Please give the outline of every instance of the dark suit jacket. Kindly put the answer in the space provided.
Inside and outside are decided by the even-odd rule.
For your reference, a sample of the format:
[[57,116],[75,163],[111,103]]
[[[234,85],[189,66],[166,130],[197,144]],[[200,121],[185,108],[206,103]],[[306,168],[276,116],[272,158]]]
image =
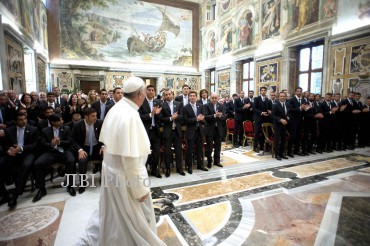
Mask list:
[[[330,105],[329,107],[326,101],[320,103],[320,109],[321,113],[325,116],[324,117],[320,122],[320,125],[328,127],[331,122],[332,124],[333,115],[329,112],[331,112]],[[329,104],[331,105],[331,101]]]
[[[101,113],[100,100],[96,101],[91,104],[91,107],[95,109],[97,112],[97,118],[100,119]],[[109,100],[106,101],[104,116],[105,114],[106,116],[107,108],[110,104],[111,106],[111,101]],[[111,108],[110,106],[109,110]]]
[[[140,117],[148,134],[149,134],[149,131],[152,124],[152,119],[150,116],[151,111],[149,103],[147,99],[146,98],[138,111],[140,115]],[[154,119],[155,125],[157,126],[156,130],[159,132],[160,120],[161,114],[154,115],[155,118]],[[153,99],[153,107],[160,106],[161,108],[161,101],[157,99]]]
[[[46,100],[46,102],[42,102],[39,104],[40,110],[42,111],[41,115],[42,114],[44,113],[46,108],[47,108],[49,104]],[[57,107],[61,107],[61,105],[56,103],[55,101],[54,104],[54,112]]]
[[248,104],[249,102],[250,106],[250,107],[246,109],[246,111],[245,118],[242,120],[251,120],[252,122],[254,113],[253,107],[255,102],[255,98],[254,97],[252,102],[252,100],[249,96],[248,98],[244,100],[247,101],[244,103]]
[[263,119],[264,121],[268,121],[269,116],[262,116],[261,114],[262,112],[266,112],[269,110],[271,110],[271,108],[269,108],[269,101],[267,97],[265,97],[265,99],[264,103],[261,96],[257,96],[259,97],[254,98],[253,109],[254,112],[253,119],[255,122],[259,122]]
[[274,126],[282,126],[282,123],[279,121],[282,119],[284,119],[288,121],[289,124],[288,116],[289,118],[290,116],[290,108],[288,104],[286,103],[285,103],[287,110],[287,115],[285,115],[285,111],[280,102],[278,102],[273,105],[272,109],[271,118],[272,116]]
[[227,114],[227,118],[234,118],[235,106],[234,102],[232,101],[234,100],[230,100],[230,101],[226,103],[226,107],[225,110]]
[[[65,150],[71,150],[72,144],[72,136],[70,128],[67,126],[61,126],[59,130],[60,145],[57,147],[61,147]],[[49,152],[54,150],[54,148],[51,144],[51,142],[54,137],[54,131],[52,126],[42,129],[41,140],[41,145],[45,148],[43,152]]]
[[[81,120],[77,122],[73,125],[72,133],[73,147],[75,151],[81,150],[84,145],[86,138],[86,129],[85,120]],[[100,142],[99,143],[99,138],[103,122],[102,120],[97,120],[94,125],[94,131],[95,137],[98,142],[99,147],[100,147],[104,144]]]
[[226,120],[226,116],[225,114],[223,105],[217,103],[216,106],[217,111],[223,113],[221,117],[221,118],[216,117],[215,119],[214,114],[216,113],[214,109],[214,105],[210,102],[203,106],[202,112],[205,117],[205,121],[204,132],[206,136],[213,136],[214,132],[216,128],[216,122],[217,124],[217,129],[222,139],[223,133],[222,123]]
[[[33,152],[37,147],[37,140],[38,136],[37,132],[37,128],[29,125],[27,124],[24,131],[24,141],[23,152]],[[17,129],[16,125],[11,127],[5,129],[5,151],[6,151],[11,147],[18,144],[17,135]]]
[[235,103],[235,115],[234,119],[237,120],[243,121],[246,118],[246,114],[248,109],[243,109],[243,106],[247,103],[246,101],[248,100],[244,99],[242,100],[240,97],[236,99],[234,105]]
[[184,106],[182,112],[184,121],[186,125],[186,130],[185,137],[188,139],[192,139],[196,132],[197,126],[199,127],[201,136],[203,137],[204,133],[203,132],[202,122],[198,122],[196,118],[198,115],[202,113],[203,104],[196,104],[197,108],[197,116],[196,116],[192,107],[190,103],[188,103],[188,104]]
[[305,98],[301,97],[301,104],[299,104],[299,102],[295,95],[289,100],[286,102],[289,104],[290,112],[291,124],[297,124],[304,119],[303,118],[305,111],[300,109],[300,106],[304,104],[307,104],[307,100]]
[[[170,120],[171,115],[171,111],[169,105],[166,100],[166,102],[164,102],[163,101],[161,114],[162,114],[161,118],[161,122],[163,122],[163,137],[166,139],[170,137],[171,135],[173,121]],[[183,120],[182,109],[183,108],[181,103],[177,101],[173,100],[173,109],[174,113],[178,111],[178,116],[175,121],[176,127],[178,134],[179,137],[182,138],[182,124]]]
[[[204,105],[206,104],[203,104],[203,101],[204,100],[200,99],[196,102],[201,104]],[[207,99],[207,103],[211,102],[209,101],[211,100]]]
[[48,123],[48,119],[41,119],[38,123],[37,127],[40,135],[42,133],[42,129],[43,129],[49,126]]

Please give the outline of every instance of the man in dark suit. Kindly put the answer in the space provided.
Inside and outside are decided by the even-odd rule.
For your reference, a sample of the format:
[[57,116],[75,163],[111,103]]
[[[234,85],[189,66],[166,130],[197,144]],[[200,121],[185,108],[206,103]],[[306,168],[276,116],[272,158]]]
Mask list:
[[17,204],[17,199],[19,195],[22,195],[27,181],[32,169],[32,165],[35,158],[34,151],[37,146],[37,128],[27,124],[27,117],[25,113],[17,113],[16,120],[16,125],[5,129],[5,140],[4,151],[6,151],[6,156],[0,159],[0,192],[5,198],[9,198],[8,194],[5,188],[4,182],[6,178],[12,175],[12,169],[15,165],[19,167],[19,171],[16,184],[16,188],[14,193],[8,204],[9,208],[14,208]]
[[358,105],[354,99],[354,94],[353,92],[349,92],[347,97],[348,98],[341,101],[341,105],[344,106],[343,116],[345,120],[344,123],[344,130],[345,128],[344,137],[344,149],[347,149],[354,150],[355,146],[355,142],[356,134],[354,126],[355,124],[355,116],[361,112],[361,111],[358,107]]
[[343,118],[344,114],[343,116],[344,107],[342,107],[341,102],[341,95],[340,93],[336,93],[335,95],[334,93],[334,100],[331,102],[332,108],[339,108],[333,116],[332,135],[331,149],[341,151],[343,148],[343,142],[344,126],[343,122],[346,120]]
[[20,105],[21,103],[19,99],[17,99],[15,92],[13,90],[9,90],[7,94],[8,101],[7,102],[9,108],[14,110],[16,111]]
[[122,88],[118,87],[116,87],[115,89],[114,87],[113,94],[113,100],[110,100],[110,104],[108,105],[106,105],[105,116],[106,116],[109,110],[118,102],[122,99],[123,95],[123,93]]
[[[202,111],[205,118],[205,122],[204,131],[206,138],[206,154],[208,163],[207,167],[210,168],[212,167],[212,163],[217,166],[223,167],[220,162],[221,142],[223,135],[223,126],[222,128],[223,123],[226,119],[226,117],[223,106],[218,101],[218,95],[215,93],[211,93],[211,102],[204,105]],[[214,149],[213,162],[212,159],[212,151],[214,145]]]
[[254,111],[253,112],[254,96],[254,92],[255,91],[251,90],[248,93],[248,98],[245,100],[246,104],[250,104],[250,108],[249,106],[246,110],[246,114],[244,120],[248,120],[253,121]]
[[252,105],[251,103],[247,103],[247,100],[244,99],[244,91],[239,92],[239,98],[238,98],[234,101],[235,105],[235,113],[234,118],[235,122],[234,131],[234,147],[238,147],[242,145],[243,135],[243,121],[246,119],[247,111],[249,111]]
[[315,95],[312,93],[310,93],[307,98],[308,102],[306,103],[310,106],[305,115],[303,125],[303,132],[302,147],[302,151],[303,155],[316,154],[313,150],[313,146],[316,142],[317,136],[317,121],[318,119],[322,119],[324,117],[320,109],[315,103]]
[[182,104],[179,102],[174,100],[174,92],[170,89],[164,90],[166,101],[162,104],[162,108],[161,115],[162,113],[161,121],[163,124],[163,134],[165,150],[165,157],[164,155],[166,169],[165,174],[166,178],[170,176],[170,171],[172,156],[172,152],[171,147],[174,147],[176,162],[176,172],[183,176],[185,175],[182,169],[182,124],[183,120],[182,111]]
[[147,87],[146,98],[141,106],[138,110],[142,121],[146,130],[150,141],[151,149],[151,158],[149,158],[151,169],[151,175],[152,175],[158,178],[162,177],[159,172],[158,167],[159,160],[160,154],[161,141],[160,134],[160,119],[161,115],[160,113],[162,109],[161,107],[162,102],[159,100],[154,98],[155,94],[155,90],[153,85],[148,85]]
[[40,103],[40,110],[44,112],[47,107],[52,107],[55,113],[61,114],[62,113],[61,106],[60,104],[55,102],[55,93],[53,92],[48,92],[47,95],[47,101],[45,102]]
[[[86,174],[87,170],[88,161],[95,160],[102,160],[102,144],[99,140],[100,133],[103,122],[102,120],[97,120],[97,111],[93,108],[86,108],[83,113],[84,115],[84,119],[79,121],[74,124],[72,131],[72,136],[74,147],[74,152],[77,154],[78,158],[79,174]],[[84,192],[85,188],[82,182],[82,176],[80,176],[80,186],[78,190],[80,194]]]
[[53,163],[60,162],[64,163],[66,167],[66,173],[68,174],[67,185],[67,192],[72,196],[77,195],[73,187],[73,175],[76,171],[75,159],[71,149],[72,143],[71,131],[69,127],[63,126],[63,122],[61,114],[52,114],[49,118],[52,126],[43,129],[41,137],[41,144],[44,149],[44,154],[37,158],[34,164],[35,165],[36,187],[38,191],[36,195],[33,199],[33,202],[37,202],[44,196],[47,194],[45,187],[45,182],[46,170],[49,165]]
[[60,89],[59,87],[55,87],[54,86],[53,91],[55,95],[55,99],[54,100],[56,104],[56,105],[60,105],[61,110],[62,114],[64,112],[66,107],[68,107],[68,103],[66,99],[65,99],[60,96]]
[[261,149],[264,144],[265,139],[263,135],[262,128],[262,124],[269,121],[270,116],[272,107],[271,104],[269,105],[268,99],[266,96],[267,88],[263,86],[264,87],[260,87],[260,96],[259,96],[254,99],[253,107],[254,117],[253,115],[255,133],[253,150],[257,153],[259,153],[258,143],[259,144]]
[[182,103],[183,106],[187,105],[189,102],[188,93],[189,95],[190,87],[186,84],[182,86],[182,95],[176,97],[175,100]]
[[208,91],[205,89],[201,89],[199,95],[200,93],[200,99],[196,102],[201,104],[204,105],[210,102],[210,100],[208,98]]
[[203,166],[203,134],[204,136],[203,127],[204,116],[202,113],[202,109],[203,105],[196,103],[197,97],[197,91],[189,91],[189,103],[183,107],[183,118],[186,125],[186,131],[185,136],[187,140],[187,144],[186,163],[188,173],[192,175],[192,159],[194,147],[196,144],[196,150],[197,168],[205,171],[209,170]]
[[109,104],[110,106],[110,101],[107,100],[108,94],[106,90],[107,89],[101,89],[100,98],[100,100],[98,100],[92,103],[91,106],[91,107],[95,109],[97,113],[97,118],[101,120],[104,120],[106,108]]
[[[302,87],[297,87],[295,91],[295,96],[286,102],[289,104],[290,112],[290,118],[288,130],[290,135],[288,143],[288,156],[293,158],[295,153],[297,155],[303,156],[300,150],[301,141],[301,137],[303,129],[303,122],[304,112],[308,109],[309,105],[307,105],[307,100],[302,97]],[[294,146],[294,152],[293,149],[293,144]]]
[[339,109],[336,107],[332,107],[332,93],[326,93],[324,101],[320,103],[320,111],[324,117],[319,121],[319,134],[317,148],[317,152],[319,153],[326,152],[328,153],[332,152],[331,145],[332,137],[333,121],[333,117],[336,112]]
[[227,118],[230,119],[234,119],[235,113],[235,101],[238,97],[238,95],[237,94],[233,94],[232,97],[233,98],[226,103],[226,107],[224,107],[224,108],[227,113]]
[[288,159],[285,154],[286,141],[287,135],[287,127],[289,119],[289,106],[286,102],[286,97],[287,97],[286,93],[280,91],[279,96],[279,102],[275,103],[272,108],[271,116],[273,120],[274,137],[275,157],[278,160],[284,159]]

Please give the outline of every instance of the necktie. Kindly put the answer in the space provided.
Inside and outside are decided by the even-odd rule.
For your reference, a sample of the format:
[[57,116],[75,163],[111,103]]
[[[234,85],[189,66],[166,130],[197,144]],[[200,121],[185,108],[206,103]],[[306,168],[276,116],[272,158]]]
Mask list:
[[57,97],[56,100],[57,104],[59,104],[59,97]]
[[331,110],[331,104],[327,102],[327,104],[330,110]]
[[299,105],[301,105],[301,99],[299,97],[298,101],[299,99]]
[[197,109],[195,105],[193,104],[192,103],[192,107],[195,114],[196,117],[197,115]]
[[94,129],[93,128],[93,124],[92,124],[90,125],[89,126],[89,156],[91,156],[93,152],[93,133]]
[[104,119],[105,111],[105,104],[101,104],[101,112],[100,119],[103,120]]
[[173,111],[173,106],[172,102],[169,102],[168,104],[171,112],[171,116],[172,116],[174,112]]
[[[217,111],[217,104],[215,104],[214,106],[215,114]],[[216,121],[215,126],[217,126],[217,122]]]
[[[153,110],[153,105],[154,107],[153,103],[153,99],[152,101],[149,101],[150,109],[152,112]],[[155,126],[155,120],[154,122],[155,118],[155,115],[152,115],[152,126]]]
[[283,102],[283,106],[285,114],[286,117],[287,114],[287,110],[285,104],[285,102]]
[[25,135],[21,133],[23,133],[22,128],[16,127],[18,128],[17,131],[17,142],[18,146],[23,147],[24,143],[24,136],[22,135]]

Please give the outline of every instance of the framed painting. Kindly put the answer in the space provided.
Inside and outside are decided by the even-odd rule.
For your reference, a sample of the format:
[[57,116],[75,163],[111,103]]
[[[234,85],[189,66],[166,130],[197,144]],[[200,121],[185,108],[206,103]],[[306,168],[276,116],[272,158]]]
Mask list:
[[276,62],[274,63],[262,65],[259,66],[259,81],[260,83],[271,82],[277,82],[278,80],[278,63]]
[[280,26],[280,0],[267,0],[262,3],[262,39],[264,40],[280,34],[279,32]]
[[332,87],[333,89],[333,94],[340,93],[342,96],[343,90],[343,79],[341,78],[337,78],[339,79],[335,79],[334,78]]
[[218,74],[217,87],[217,94],[221,97],[225,98],[230,96],[230,70],[219,71],[217,74]]
[[360,45],[351,47],[350,69],[350,73],[354,73],[365,72],[370,70],[370,63],[368,62],[370,59],[370,45],[368,44],[362,44],[364,45]]
[[20,43],[15,42],[12,38],[6,35],[5,36],[5,40],[7,60],[7,68],[9,88],[16,91],[17,94],[25,91],[24,70],[23,49]]

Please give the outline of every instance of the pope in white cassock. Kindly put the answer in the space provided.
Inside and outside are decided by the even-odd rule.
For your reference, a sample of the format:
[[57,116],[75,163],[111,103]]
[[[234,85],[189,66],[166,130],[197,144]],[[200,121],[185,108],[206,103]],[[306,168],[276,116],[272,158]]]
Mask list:
[[139,115],[138,110],[146,96],[146,89],[143,79],[136,77],[130,77],[124,84],[123,88],[124,96],[114,107],[112,107],[104,120],[100,136],[100,141],[104,143],[105,147],[102,168],[102,183],[99,210],[95,212],[90,220],[84,236],[79,245],[99,245],[103,246],[110,245],[122,245],[126,246],[137,245],[148,245],[152,246],[159,245],[166,245],[157,237],[156,223],[153,205],[150,193],[149,181],[145,164],[148,154],[150,154],[150,143],[146,132]]

